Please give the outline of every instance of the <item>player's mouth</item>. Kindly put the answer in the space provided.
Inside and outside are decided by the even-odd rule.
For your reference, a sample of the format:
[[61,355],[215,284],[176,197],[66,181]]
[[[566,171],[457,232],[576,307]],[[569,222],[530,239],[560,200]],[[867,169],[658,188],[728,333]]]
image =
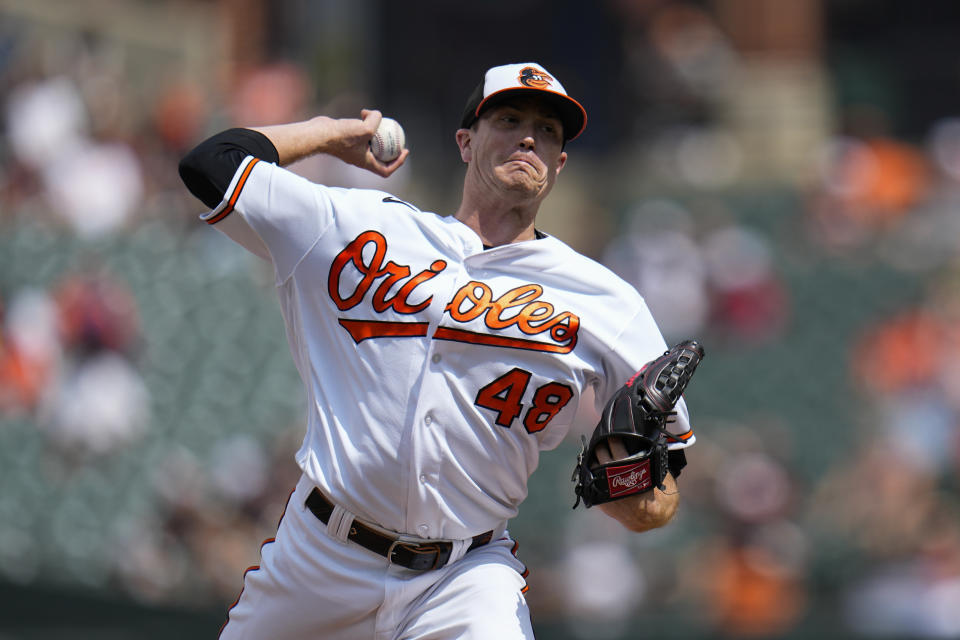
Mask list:
[[508,164],[514,162],[522,165],[531,167],[535,172],[540,173],[542,170],[542,165],[534,154],[530,153],[515,153],[508,157],[507,162]]

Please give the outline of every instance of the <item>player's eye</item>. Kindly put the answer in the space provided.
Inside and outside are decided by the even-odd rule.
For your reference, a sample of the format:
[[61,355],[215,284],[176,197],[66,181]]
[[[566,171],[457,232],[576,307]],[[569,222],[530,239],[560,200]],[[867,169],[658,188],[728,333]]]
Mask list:
[[561,127],[554,123],[545,123],[541,126],[541,130],[548,136],[552,138],[559,139],[561,135]]

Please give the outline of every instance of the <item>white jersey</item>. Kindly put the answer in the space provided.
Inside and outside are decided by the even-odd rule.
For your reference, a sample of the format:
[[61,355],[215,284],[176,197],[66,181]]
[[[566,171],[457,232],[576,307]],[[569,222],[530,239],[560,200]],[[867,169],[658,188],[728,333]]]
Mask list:
[[[273,262],[290,349],[308,395],[307,431],[296,458],[305,475],[336,502],[360,518],[395,531],[426,538],[464,539],[501,526],[516,514],[541,451],[555,448],[569,432],[583,391],[592,386],[599,406],[642,365],[665,352],[666,345],[640,294],[610,271],[550,236],[484,250],[479,236],[456,219],[421,211],[385,192],[320,186],[284,169],[248,156],[238,170],[220,206],[202,217],[239,243]],[[694,442],[685,404],[680,400],[672,447],[686,447]]]

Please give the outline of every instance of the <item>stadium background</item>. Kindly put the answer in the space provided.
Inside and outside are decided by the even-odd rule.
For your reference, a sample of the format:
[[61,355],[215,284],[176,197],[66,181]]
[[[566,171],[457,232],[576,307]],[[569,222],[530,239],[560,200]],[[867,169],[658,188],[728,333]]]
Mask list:
[[0,0],[0,639],[214,637],[262,540],[271,535],[296,473],[291,456],[302,433],[302,392],[288,353],[268,270],[195,219],[202,209],[175,176],[178,157],[204,136],[228,126],[279,122],[316,114],[351,115],[371,104],[404,123],[412,153],[409,165],[385,182],[318,158],[295,167],[313,180],[384,188],[439,213],[455,209],[461,168],[452,137],[465,98],[488,65],[529,59],[544,63],[585,104],[591,120],[541,218],[542,228],[615,269],[644,293],[669,340],[699,336],[709,354],[688,394],[699,438],[681,482],[683,511],[668,529],[634,537],[593,511],[571,511],[574,439],[543,457],[521,516],[510,525],[531,572],[529,597],[539,638],[732,637],[960,637],[960,513],[957,496],[960,320],[960,5],[948,0],[709,0],[489,0],[477,3],[371,0]]

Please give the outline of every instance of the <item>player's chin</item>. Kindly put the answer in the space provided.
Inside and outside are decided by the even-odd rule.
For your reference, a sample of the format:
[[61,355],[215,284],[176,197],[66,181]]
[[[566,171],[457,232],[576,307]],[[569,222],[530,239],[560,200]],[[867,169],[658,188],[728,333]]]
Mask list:
[[549,188],[548,182],[544,176],[534,175],[531,171],[522,170],[506,172],[501,176],[501,182],[507,190],[519,194],[523,194],[533,198],[544,194]]

